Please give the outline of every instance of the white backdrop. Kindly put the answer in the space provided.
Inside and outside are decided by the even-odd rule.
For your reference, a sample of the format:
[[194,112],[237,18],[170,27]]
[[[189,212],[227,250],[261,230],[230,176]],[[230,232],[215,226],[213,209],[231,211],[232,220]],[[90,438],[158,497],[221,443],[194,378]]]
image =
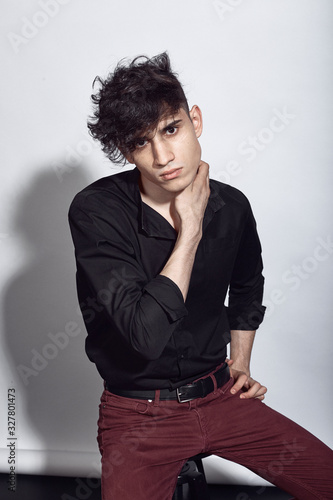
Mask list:
[[[1,271],[0,448],[0,471],[9,472],[8,456],[7,393],[13,387],[16,396],[15,465],[17,473],[99,475],[99,456],[95,436],[101,380],[84,353],[85,330],[77,310],[74,256],[67,223],[67,209],[75,193],[96,178],[117,172],[86,133],[86,118],[90,111],[91,84],[96,75],[105,76],[119,59],[144,54],[152,56],[167,49],[191,103],[202,107],[205,129],[202,137],[203,159],[211,164],[212,177],[229,183],[244,191],[252,203],[262,241],[265,265],[267,318],[258,332],[252,360],[252,375],[269,387],[266,403],[291,417],[331,446],[333,442],[331,371],[332,349],[332,131],[332,31],[333,3],[329,0],[181,0],[163,2],[155,0],[16,0],[1,0],[2,21],[1,136],[1,218],[0,233]],[[209,481],[260,484],[265,483],[245,469],[211,457],[206,462]]]

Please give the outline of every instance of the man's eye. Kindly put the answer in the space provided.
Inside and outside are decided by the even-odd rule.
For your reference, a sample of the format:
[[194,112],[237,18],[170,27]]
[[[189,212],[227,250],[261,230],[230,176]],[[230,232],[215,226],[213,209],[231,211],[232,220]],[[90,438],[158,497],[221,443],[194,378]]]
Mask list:
[[145,139],[139,139],[135,142],[137,143],[135,144],[137,148],[141,148],[145,146],[147,142]]
[[171,127],[168,127],[166,131],[168,135],[172,135],[176,133],[177,129],[177,127],[173,126],[169,126]]

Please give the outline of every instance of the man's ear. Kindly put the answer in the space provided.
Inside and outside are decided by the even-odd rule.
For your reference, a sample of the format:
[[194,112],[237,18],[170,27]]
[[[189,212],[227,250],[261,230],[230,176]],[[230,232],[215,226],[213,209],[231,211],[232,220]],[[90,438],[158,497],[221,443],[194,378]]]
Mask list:
[[200,109],[197,105],[195,105],[191,108],[190,112],[190,116],[195,132],[197,138],[201,137],[203,126],[202,113]]
[[124,154],[124,156],[127,162],[131,164],[134,164],[134,161],[132,155],[128,154],[128,155],[125,156]]
[[128,163],[133,164],[134,164],[134,162],[132,154],[130,152],[126,153],[124,153],[121,149],[120,151],[121,153]]

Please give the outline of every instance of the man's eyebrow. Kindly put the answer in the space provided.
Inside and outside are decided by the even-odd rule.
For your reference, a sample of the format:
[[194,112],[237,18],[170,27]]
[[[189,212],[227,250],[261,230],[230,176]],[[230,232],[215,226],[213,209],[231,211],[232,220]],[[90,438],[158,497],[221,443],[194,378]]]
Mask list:
[[[147,131],[146,133],[142,133],[142,136],[141,134],[136,137],[130,142],[130,146],[134,147],[134,146],[138,141],[143,140],[149,140],[149,136],[151,136],[152,132]],[[160,132],[165,133],[169,128],[174,127],[184,120],[180,119],[176,119],[178,120],[173,120],[173,121],[169,123],[160,130]]]
[[168,129],[177,125],[181,122],[182,122],[182,119],[177,119],[179,120],[175,120],[169,123],[164,127],[160,130],[163,132],[166,132]]

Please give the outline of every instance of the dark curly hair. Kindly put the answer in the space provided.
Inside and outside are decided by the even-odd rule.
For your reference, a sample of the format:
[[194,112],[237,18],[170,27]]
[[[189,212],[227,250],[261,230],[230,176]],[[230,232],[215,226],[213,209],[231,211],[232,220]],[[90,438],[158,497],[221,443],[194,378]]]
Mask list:
[[183,89],[174,72],[172,72],[168,54],[164,52],[150,59],[145,56],[139,56],[127,65],[125,60],[120,61],[113,73],[109,74],[105,80],[99,77],[95,78],[93,87],[96,81],[100,84],[100,89],[91,98],[95,106],[93,116],[88,119],[88,127],[92,136],[102,144],[102,150],[113,163],[126,164],[125,155],[134,150],[136,145],[136,139],[149,130],[154,130],[162,117],[166,114],[176,114],[182,106],[189,115],[189,107]]

